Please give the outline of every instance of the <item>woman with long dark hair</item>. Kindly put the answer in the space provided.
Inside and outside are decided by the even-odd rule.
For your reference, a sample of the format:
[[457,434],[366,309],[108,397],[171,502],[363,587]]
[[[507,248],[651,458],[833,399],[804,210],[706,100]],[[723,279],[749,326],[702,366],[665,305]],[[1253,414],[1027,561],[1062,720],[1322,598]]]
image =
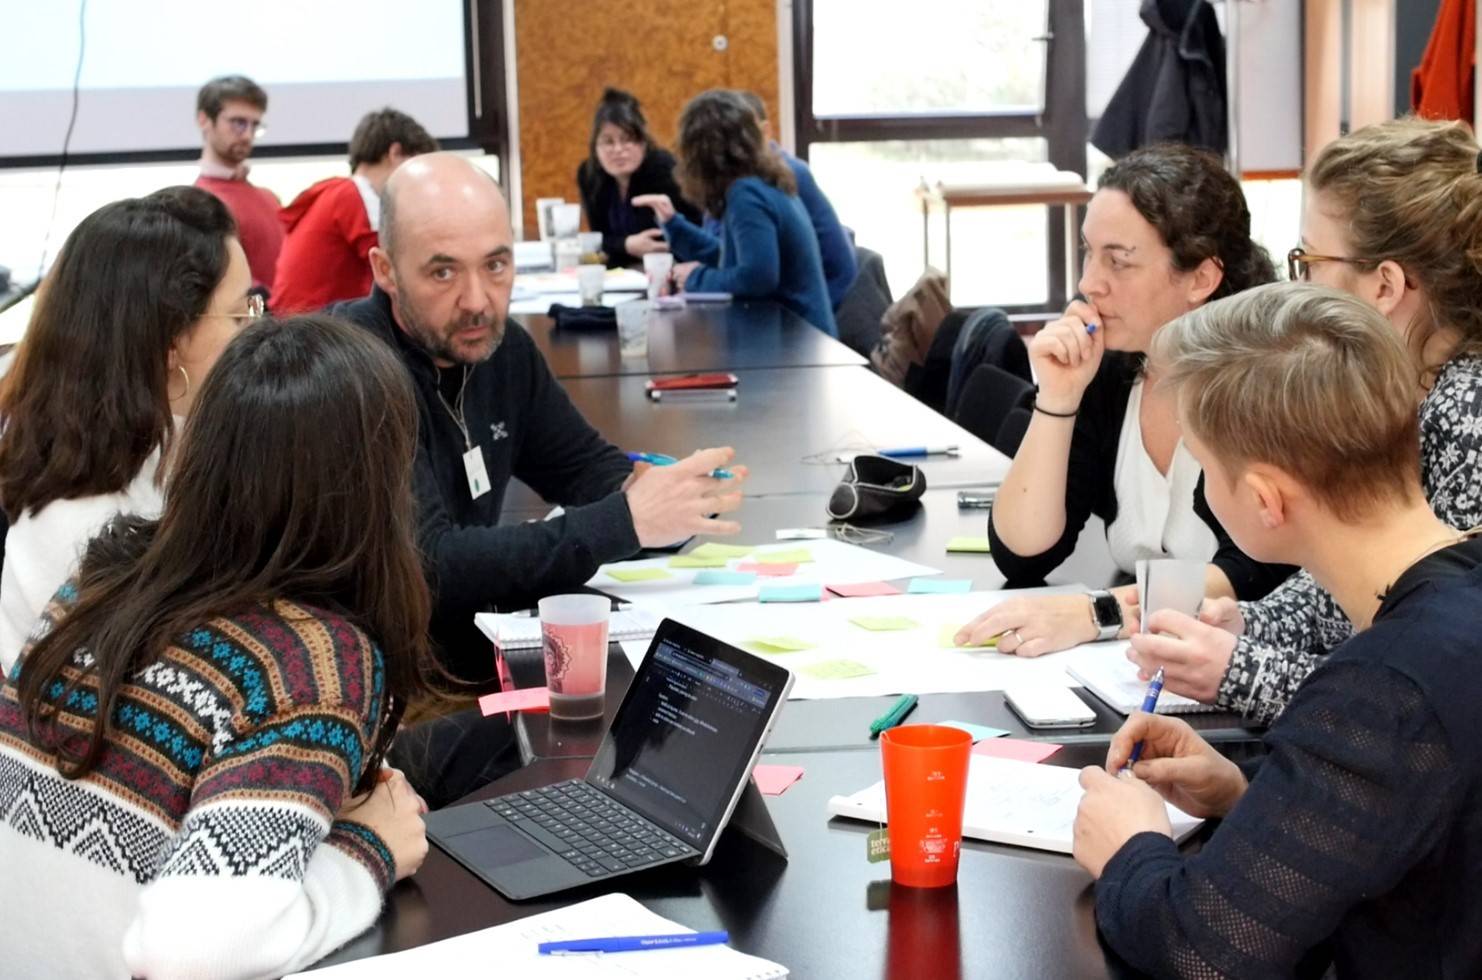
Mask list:
[[109,203],[83,220],[68,238],[43,287],[14,364],[0,386],[0,499],[10,523],[0,579],[0,672],[9,672],[44,606],[74,568],[86,541],[118,512],[157,516],[173,441],[221,350],[246,322],[262,314],[260,300],[248,295],[252,279],[230,212],[215,196],[195,188],[172,186],[141,198]]
[[577,182],[588,227],[603,235],[603,247],[610,267],[631,266],[649,252],[669,250],[650,208],[633,206],[633,197],[649,194],[668,194],[683,213],[698,221],[700,212],[682,197],[675,178],[675,159],[670,153],[653,142],[637,99],[625,91],[609,87],[604,92],[593,117],[588,156],[578,167]]
[[362,330],[327,317],[258,322],[231,343],[207,381],[181,440],[163,512],[157,520],[120,516],[89,546],[77,576],[57,593],[33,641],[0,691],[0,867],[27,892],[5,909],[6,967],[26,976],[277,976],[313,962],[372,923],[389,884],[414,872],[426,853],[421,801],[402,776],[380,765],[408,698],[421,692],[430,602],[414,540],[411,474],[418,418],[410,382],[394,354]]

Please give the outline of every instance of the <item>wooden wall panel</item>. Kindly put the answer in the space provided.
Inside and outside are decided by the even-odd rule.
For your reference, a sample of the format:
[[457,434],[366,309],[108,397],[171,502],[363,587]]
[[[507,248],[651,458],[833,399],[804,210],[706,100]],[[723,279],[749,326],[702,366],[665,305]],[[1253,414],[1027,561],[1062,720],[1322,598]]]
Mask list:
[[[752,88],[764,97],[774,118],[778,111],[776,0],[620,0],[514,0],[515,37],[524,218],[527,238],[535,235],[534,201],[539,197],[559,196],[576,201],[575,169],[586,155],[592,115],[603,88],[610,85],[630,90],[640,101],[654,137],[661,145],[672,146],[679,113],[690,96],[710,87]],[[711,42],[718,35],[728,38],[725,51],[717,51]]]

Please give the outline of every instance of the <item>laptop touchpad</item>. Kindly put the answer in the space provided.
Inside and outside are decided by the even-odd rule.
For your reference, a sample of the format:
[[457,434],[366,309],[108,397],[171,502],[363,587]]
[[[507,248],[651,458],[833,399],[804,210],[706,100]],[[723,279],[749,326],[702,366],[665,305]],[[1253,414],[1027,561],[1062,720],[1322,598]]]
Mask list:
[[542,858],[550,859],[555,856],[510,826],[497,826],[491,828],[460,835],[452,840],[459,853],[467,860],[476,866],[489,869],[506,868],[525,861]]

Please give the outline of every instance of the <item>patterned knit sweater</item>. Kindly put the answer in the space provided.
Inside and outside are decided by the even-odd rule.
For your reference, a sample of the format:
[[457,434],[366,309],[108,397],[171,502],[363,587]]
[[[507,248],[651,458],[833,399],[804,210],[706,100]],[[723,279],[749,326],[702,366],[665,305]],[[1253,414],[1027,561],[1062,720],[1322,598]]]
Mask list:
[[[1353,635],[1352,625],[1335,602],[1306,572],[1298,572],[1262,600],[1240,604],[1247,628],[1239,640],[1216,697],[1216,705],[1241,712],[1258,722],[1269,723],[1283,711],[1303,681],[1333,649]],[[1420,406],[1421,477],[1425,493],[1437,517],[1454,527],[1466,531],[1482,524],[1482,357],[1457,357],[1448,362]]]
[[[111,733],[97,769],[75,782],[60,777],[51,757],[30,745],[17,699],[17,681],[25,671],[25,653],[0,690],[0,867],[9,886],[0,914],[5,976],[197,978],[278,976],[312,963],[373,923],[394,873],[393,858],[382,840],[366,826],[335,818],[362,773],[377,725],[384,674],[380,650],[344,617],[281,600],[234,617],[215,619],[189,632],[129,680],[116,700]],[[61,719],[79,729],[99,710],[95,684],[89,681],[66,700]],[[77,598],[69,583],[48,607],[36,635],[43,635]],[[73,664],[85,667],[90,655],[80,651]]]

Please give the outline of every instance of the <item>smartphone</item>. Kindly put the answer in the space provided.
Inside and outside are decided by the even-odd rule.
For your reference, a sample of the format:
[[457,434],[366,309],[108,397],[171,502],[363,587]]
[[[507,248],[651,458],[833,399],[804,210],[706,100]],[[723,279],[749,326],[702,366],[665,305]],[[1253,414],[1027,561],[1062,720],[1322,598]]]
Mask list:
[[996,494],[996,488],[989,488],[981,490],[959,491],[957,495],[957,504],[960,509],[976,509],[987,510],[992,508]]
[[739,384],[739,377],[732,373],[707,373],[650,379],[646,384],[646,388],[649,392],[691,390],[716,390],[734,388]]
[[1005,701],[1012,711],[1031,728],[1060,728],[1087,727],[1095,723],[1096,716],[1093,710],[1070,689],[1045,685],[1023,685],[1004,689]]

